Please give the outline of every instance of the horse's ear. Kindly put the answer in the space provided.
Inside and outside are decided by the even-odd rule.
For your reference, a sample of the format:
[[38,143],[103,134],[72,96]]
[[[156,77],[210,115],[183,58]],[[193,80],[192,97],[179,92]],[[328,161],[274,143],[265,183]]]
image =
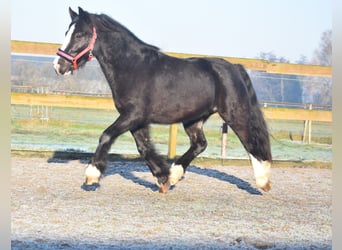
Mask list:
[[84,15],[85,11],[80,7],[78,7],[79,14],[80,16]]
[[78,14],[81,20],[82,19],[84,22],[89,23],[90,23],[90,20],[89,13],[85,11],[80,7],[78,7],[79,11],[79,14]]
[[70,8],[72,7],[69,7],[69,13],[72,20],[73,20],[79,15]]

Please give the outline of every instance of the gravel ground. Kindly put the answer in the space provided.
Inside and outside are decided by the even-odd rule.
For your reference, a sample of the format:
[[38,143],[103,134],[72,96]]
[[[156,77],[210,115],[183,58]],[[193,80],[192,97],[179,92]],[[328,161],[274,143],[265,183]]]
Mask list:
[[110,162],[105,178],[101,181],[101,188],[93,193],[81,190],[86,163],[80,159],[71,161],[54,159],[12,157],[11,200],[12,249],[36,250],[41,249],[223,249],[331,249],[332,229],[332,170],[313,168],[273,168],[272,173],[273,189],[268,193],[261,193],[256,189],[251,166],[191,166],[182,181],[167,194],[160,194],[154,184],[155,180],[144,163],[135,161],[131,162],[123,161]]

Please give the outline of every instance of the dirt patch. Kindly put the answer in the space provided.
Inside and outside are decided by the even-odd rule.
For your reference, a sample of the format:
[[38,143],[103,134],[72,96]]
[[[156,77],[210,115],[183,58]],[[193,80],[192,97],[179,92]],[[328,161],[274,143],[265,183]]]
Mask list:
[[274,168],[272,173],[273,189],[268,193],[261,192],[256,188],[251,166],[202,166],[198,165],[189,167],[184,179],[166,195],[158,193],[154,179],[145,164],[139,161],[112,161],[98,191],[92,192],[81,190],[86,162],[82,160],[31,158],[12,157],[11,197],[12,223],[12,249],[158,249],[331,249],[332,227],[332,169],[306,168]]

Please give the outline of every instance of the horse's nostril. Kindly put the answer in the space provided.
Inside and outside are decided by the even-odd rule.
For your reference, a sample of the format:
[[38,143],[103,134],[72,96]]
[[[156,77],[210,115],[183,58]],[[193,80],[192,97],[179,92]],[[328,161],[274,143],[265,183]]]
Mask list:
[[59,64],[55,64],[54,66],[56,74],[59,75],[60,75],[60,70],[59,72],[60,68],[60,65]]

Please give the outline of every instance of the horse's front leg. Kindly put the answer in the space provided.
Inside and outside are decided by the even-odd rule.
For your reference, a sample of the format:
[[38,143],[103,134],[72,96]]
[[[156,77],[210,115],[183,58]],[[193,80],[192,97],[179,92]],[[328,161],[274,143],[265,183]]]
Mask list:
[[136,142],[137,148],[139,152],[142,157],[146,162],[152,173],[157,179],[158,184],[161,193],[166,193],[168,190],[170,185],[169,182],[169,167],[167,163],[161,156],[157,154],[152,143],[150,139],[149,130],[149,126],[145,126],[145,127],[132,131],[131,132]]
[[171,165],[170,171],[169,182],[171,186],[177,184],[181,179],[185,173],[186,169],[194,158],[206,149],[207,143],[205,136],[203,132],[203,122],[205,122],[201,119],[197,121],[192,123],[183,123],[186,132],[189,137],[191,145],[188,151],[181,156],[176,162]]
[[94,191],[100,186],[99,183],[100,178],[104,173],[107,167],[107,159],[108,153],[113,143],[118,136],[131,129],[136,124],[135,120],[129,119],[130,118],[120,116],[117,120],[104,131],[100,137],[98,145],[94,155],[88,165],[85,172],[86,179],[82,187],[85,190],[90,191]]

